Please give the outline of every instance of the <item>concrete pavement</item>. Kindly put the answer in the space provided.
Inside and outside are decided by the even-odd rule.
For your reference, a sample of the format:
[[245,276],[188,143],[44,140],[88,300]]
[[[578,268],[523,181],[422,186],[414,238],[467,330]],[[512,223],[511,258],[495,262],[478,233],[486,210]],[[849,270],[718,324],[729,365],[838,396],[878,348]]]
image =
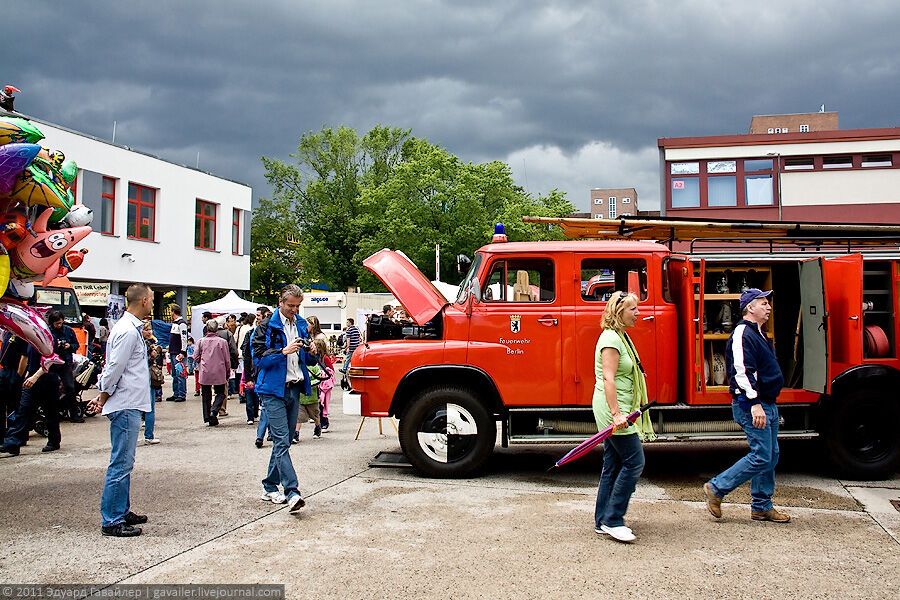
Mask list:
[[198,397],[183,403],[157,403],[157,435],[163,443],[138,448],[133,484],[133,509],[151,516],[142,536],[131,540],[100,537],[98,501],[109,448],[107,426],[102,417],[63,426],[63,450],[41,455],[42,439],[37,438],[17,457],[0,458],[0,540],[0,580],[19,582],[251,582],[286,583],[289,597],[539,597],[786,597],[896,598],[900,589],[900,524],[888,500],[900,497],[900,477],[887,482],[844,482],[829,478],[814,444],[784,444],[777,502],[795,518],[789,525],[750,522],[746,488],[730,497],[721,523],[706,515],[699,484],[741,454],[740,446],[647,447],[647,468],[627,517],[639,539],[635,545],[623,546],[593,533],[592,514],[600,455],[593,455],[560,472],[545,472],[566,447],[499,448],[483,478],[456,481],[426,480],[405,469],[370,469],[367,462],[381,450],[399,450],[393,428],[384,423],[385,436],[378,436],[376,421],[367,422],[359,441],[353,442],[359,419],[342,415],[339,395],[334,401],[333,430],[314,441],[308,425],[292,454],[308,504],[298,516],[258,499],[271,445],[257,451],[241,405],[232,401],[219,429],[203,428]]

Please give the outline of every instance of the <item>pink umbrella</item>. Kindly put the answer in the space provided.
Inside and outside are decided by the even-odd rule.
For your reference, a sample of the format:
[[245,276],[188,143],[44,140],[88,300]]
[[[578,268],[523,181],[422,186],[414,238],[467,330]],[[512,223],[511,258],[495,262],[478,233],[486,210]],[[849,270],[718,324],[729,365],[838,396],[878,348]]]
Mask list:
[[[569,462],[571,462],[582,457],[599,444],[606,440],[615,430],[614,425],[610,425],[586,440],[573,449],[555,463],[554,467],[560,467]],[[629,425],[634,424],[644,411],[648,409],[657,402],[653,401],[643,406],[639,409],[627,415],[626,419]]]

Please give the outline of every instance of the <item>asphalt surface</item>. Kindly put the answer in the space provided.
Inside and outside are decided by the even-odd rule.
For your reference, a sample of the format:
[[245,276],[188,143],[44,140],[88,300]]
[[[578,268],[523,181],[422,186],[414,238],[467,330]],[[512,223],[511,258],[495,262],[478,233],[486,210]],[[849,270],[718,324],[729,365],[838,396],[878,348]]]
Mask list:
[[271,446],[253,447],[254,433],[235,398],[219,428],[203,428],[198,397],[183,403],[157,403],[157,446],[139,444],[132,486],[132,508],[151,517],[139,539],[101,538],[98,506],[109,449],[108,427],[101,416],[80,424],[63,424],[62,451],[41,455],[44,439],[35,436],[19,457],[0,457],[0,582],[63,583],[285,583],[288,598],[480,597],[555,598],[609,597],[650,598],[720,597],[725,598],[900,598],[900,514],[888,501],[900,498],[900,476],[884,482],[854,482],[832,479],[815,442],[784,443],[775,502],[795,519],[788,526],[750,521],[746,486],[728,498],[721,522],[709,517],[702,502],[701,483],[742,455],[741,445],[647,446],[647,466],[627,516],[639,540],[626,546],[594,533],[592,516],[601,456],[596,453],[563,470],[546,472],[566,446],[498,448],[483,477],[456,481],[422,479],[406,468],[369,468],[368,463],[378,452],[399,452],[395,431],[385,420],[381,436],[375,419],[366,420],[359,441],[354,440],[360,418],[341,414],[340,390],[336,390],[331,431],[312,440],[312,426],[303,426],[302,441],[291,452],[308,505],[298,516],[258,498]]

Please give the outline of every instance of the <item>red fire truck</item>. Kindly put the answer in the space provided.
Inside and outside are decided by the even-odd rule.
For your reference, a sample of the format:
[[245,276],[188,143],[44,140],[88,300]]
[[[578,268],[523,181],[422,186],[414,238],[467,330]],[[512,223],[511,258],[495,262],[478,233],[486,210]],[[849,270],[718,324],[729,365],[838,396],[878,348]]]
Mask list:
[[653,422],[660,441],[744,439],[742,431],[731,419],[730,398],[724,371],[724,347],[733,326],[739,321],[738,300],[741,290],[751,287],[774,289],[772,319],[766,324],[787,382],[779,399],[782,438],[821,438],[834,464],[849,477],[880,478],[893,473],[900,459],[900,362],[897,314],[900,285],[900,237],[888,239],[878,227],[624,220],[550,219],[571,237],[612,238],[603,240],[489,244],[478,250],[454,302],[448,302],[404,254],[382,249],[363,262],[403,304],[412,322],[369,325],[366,342],[354,352],[349,376],[364,416],[398,416],[400,446],[420,473],[437,477],[468,476],[484,466],[496,443],[499,422],[500,444],[575,443],[597,431],[590,405],[595,384],[594,352],[609,289],[631,290],[640,297],[642,319],[631,333],[645,366]]

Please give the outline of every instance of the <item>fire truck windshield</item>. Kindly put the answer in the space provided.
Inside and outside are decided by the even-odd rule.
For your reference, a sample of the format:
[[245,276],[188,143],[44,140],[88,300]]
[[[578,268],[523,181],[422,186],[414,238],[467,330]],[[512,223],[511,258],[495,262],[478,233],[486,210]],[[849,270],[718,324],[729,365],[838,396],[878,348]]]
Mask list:
[[483,257],[481,253],[477,253],[467,274],[459,286],[459,292],[455,303],[464,303],[467,299],[470,289],[471,283],[479,267]]

